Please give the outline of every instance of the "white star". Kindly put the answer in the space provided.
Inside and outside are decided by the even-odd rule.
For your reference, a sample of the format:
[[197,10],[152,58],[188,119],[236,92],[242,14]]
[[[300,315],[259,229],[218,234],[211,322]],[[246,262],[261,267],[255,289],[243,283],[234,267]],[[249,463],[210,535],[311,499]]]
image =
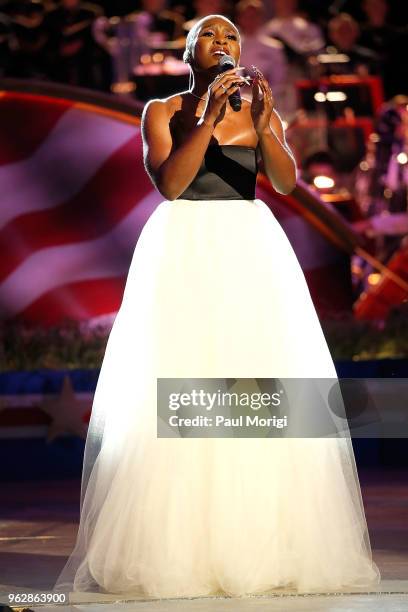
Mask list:
[[80,436],[85,439],[87,431],[87,425],[83,419],[84,415],[90,407],[88,399],[84,400],[80,400],[76,398],[72,385],[70,377],[65,375],[61,391],[59,395],[52,398],[47,398],[41,403],[40,408],[42,410],[52,418],[52,422],[50,423],[47,435],[47,442],[50,442],[62,434],[69,433]]

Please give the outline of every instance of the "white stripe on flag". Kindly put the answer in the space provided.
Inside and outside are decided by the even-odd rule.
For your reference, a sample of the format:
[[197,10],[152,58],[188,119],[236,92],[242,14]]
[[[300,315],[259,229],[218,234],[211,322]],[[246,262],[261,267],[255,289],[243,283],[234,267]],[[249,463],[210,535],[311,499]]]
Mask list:
[[77,194],[111,155],[119,148],[140,132],[139,128],[99,115],[85,112],[75,108],[67,111],[31,157],[23,161],[0,166],[0,192],[1,196],[0,217],[0,229],[11,220],[22,214],[40,210],[50,209],[63,203]]
[[114,254],[118,252],[119,244],[128,249],[130,257],[144,224],[158,203],[163,199],[157,191],[153,191],[137,202],[131,212],[118,223],[112,231],[95,240],[48,248],[37,251],[25,259],[23,263],[0,284],[0,318],[7,318],[15,315],[44,294],[62,285],[83,280],[123,276],[127,274],[129,262],[123,257],[115,258]]

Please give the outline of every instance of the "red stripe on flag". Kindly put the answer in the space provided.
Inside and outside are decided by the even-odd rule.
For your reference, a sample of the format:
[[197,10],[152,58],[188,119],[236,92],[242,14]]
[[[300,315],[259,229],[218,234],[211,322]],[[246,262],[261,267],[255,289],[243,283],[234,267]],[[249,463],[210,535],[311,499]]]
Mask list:
[[30,408],[22,408],[18,410],[11,408],[5,409],[0,412],[0,427],[24,426],[35,425],[47,425],[52,421],[51,417],[44,412],[38,407],[34,407]]
[[145,195],[152,191],[152,186],[146,174],[141,153],[141,135],[137,135],[115,152],[100,168],[81,191],[72,199],[54,208],[21,215],[6,225],[0,233],[0,251],[3,255],[0,261],[0,280],[4,280],[23,260],[37,250],[48,247],[90,240],[98,237],[108,232],[130,212]]
[[30,157],[46,138],[60,118],[74,103],[69,101],[43,98],[33,95],[9,93],[4,93],[0,98],[0,132],[1,136],[0,157],[0,164],[7,164],[16,162]]
[[44,294],[16,316],[12,320],[52,325],[60,323],[65,318],[80,320],[86,320],[101,315],[117,312],[122,301],[126,277],[117,277],[88,280],[64,285]]
[[[18,410],[11,408],[4,409],[0,413],[0,428],[9,427],[24,427],[36,425],[48,425],[52,420],[52,418],[38,407],[23,408]],[[82,419],[85,423],[89,423],[89,411],[85,411]]]

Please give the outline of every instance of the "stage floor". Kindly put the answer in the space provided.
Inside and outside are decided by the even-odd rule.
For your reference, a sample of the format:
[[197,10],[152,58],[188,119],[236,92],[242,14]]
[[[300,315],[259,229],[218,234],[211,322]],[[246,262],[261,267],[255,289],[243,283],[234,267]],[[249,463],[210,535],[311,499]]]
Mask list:
[[[174,611],[204,612],[208,610],[242,612],[257,610],[341,611],[357,610],[373,612],[377,610],[399,612],[408,611],[408,471],[384,470],[359,470],[359,474],[374,558],[382,574],[382,583],[371,591],[357,589],[341,595],[295,595],[289,591],[260,596],[241,598],[216,597],[160,600],[128,600],[115,596],[105,596],[98,594],[83,594],[69,605],[26,605],[27,609],[54,611],[82,610],[88,612],[122,610],[169,612]],[[0,494],[1,531],[0,542],[0,604],[8,604],[8,593],[40,593],[49,590],[71,550],[75,539],[79,509],[79,481],[2,483]]]

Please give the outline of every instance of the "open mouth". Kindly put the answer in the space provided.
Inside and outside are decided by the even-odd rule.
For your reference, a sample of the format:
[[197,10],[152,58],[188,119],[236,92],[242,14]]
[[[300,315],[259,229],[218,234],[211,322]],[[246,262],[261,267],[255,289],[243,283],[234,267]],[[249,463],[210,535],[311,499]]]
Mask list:
[[221,50],[216,50],[218,51],[215,51],[211,54],[217,56],[221,56],[226,55],[226,52]]

